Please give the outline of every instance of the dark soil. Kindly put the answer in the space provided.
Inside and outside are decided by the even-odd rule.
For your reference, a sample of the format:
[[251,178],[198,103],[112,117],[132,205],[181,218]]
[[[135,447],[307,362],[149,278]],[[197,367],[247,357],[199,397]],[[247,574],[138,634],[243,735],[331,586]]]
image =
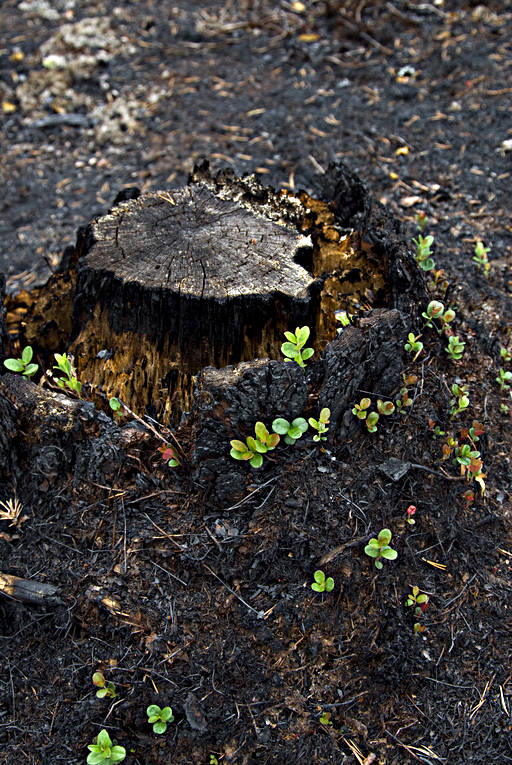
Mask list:
[[[182,184],[201,154],[215,167],[258,173],[273,187],[315,189],[330,160],[345,160],[403,225],[404,239],[415,237],[414,214],[424,211],[436,243],[436,269],[443,269],[431,294],[456,310],[455,333],[467,343],[461,362],[450,362],[435,331],[424,331],[425,350],[416,362],[403,358],[414,406],[381,422],[373,435],[362,426],[348,442],[287,449],[250,475],[250,487],[242,500],[221,503],[191,482],[186,470],[163,467],[156,439],[131,450],[112,484],[74,483],[69,473],[29,464],[24,479],[0,487],[3,502],[17,493],[27,518],[16,527],[0,520],[1,572],[56,585],[61,602],[38,607],[1,597],[0,763],[84,763],[88,745],[103,727],[127,749],[127,764],[232,762],[237,763],[512,763],[511,584],[510,393],[496,383],[499,368],[512,369],[500,356],[501,346],[512,350],[512,228],[510,224],[511,2],[378,3],[294,2],[259,0],[232,2],[69,0],[5,1],[0,8],[0,96],[3,111],[2,170],[3,181],[0,264],[12,293],[45,281],[79,226],[106,209],[123,186],[160,189]],[[479,443],[486,476],[485,495],[441,453],[447,436],[432,437],[434,425],[456,437],[475,420],[484,424]],[[364,552],[366,542],[387,526],[399,555],[379,572]],[[144,713],[150,703],[172,706],[175,718],[164,736],[154,735]],[[458,379],[469,385],[469,410],[450,419],[451,384]],[[97,699],[90,677],[99,668],[117,687],[116,699]],[[418,620],[404,603],[414,584],[429,595],[429,607]],[[58,31],[85,18],[95,19],[86,42],[72,29],[69,49]],[[471,260],[476,240],[490,247],[491,272],[486,277]],[[331,594],[315,594],[310,586],[318,567],[335,580]],[[413,464],[397,481],[386,462],[393,457]],[[417,507],[414,527],[403,520],[411,503]],[[414,634],[416,620],[426,631]]]

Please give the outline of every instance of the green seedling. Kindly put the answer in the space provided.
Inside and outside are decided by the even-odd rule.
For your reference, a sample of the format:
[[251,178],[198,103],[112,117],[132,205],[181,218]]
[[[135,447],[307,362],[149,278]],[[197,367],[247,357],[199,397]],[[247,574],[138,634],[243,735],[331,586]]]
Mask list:
[[117,695],[115,688],[115,685],[111,682],[107,682],[102,672],[97,670],[92,677],[92,682],[98,689],[95,695],[99,698],[115,698]]
[[113,765],[124,760],[126,756],[126,749],[112,741],[107,731],[103,728],[97,736],[95,744],[87,745],[90,752],[87,758],[88,765]]
[[416,261],[422,270],[427,271],[434,269],[435,263],[431,256],[432,254],[431,247],[434,242],[434,237],[430,235],[424,237],[420,233],[417,240],[413,238],[413,241],[416,246],[416,252],[414,256]]
[[398,413],[402,413],[406,407],[410,407],[413,403],[413,399],[409,395],[407,385],[414,385],[417,383],[418,379],[416,375],[410,375],[406,377],[405,374],[402,374],[403,383],[403,387],[399,390],[400,399],[396,399],[396,408]]
[[20,373],[27,378],[31,378],[36,373],[39,368],[39,365],[35,363],[31,363],[33,355],[33,350],[31,346],[27,346],[23,349],[21,359],[8,358],[4,360],[4,366],[10,371]]
[[383,401],[379,399],[377,401],[377,409],[380,415],[389,416],[393,414],[395,410],[395,405],[390,401]]
[[445,351],[449,356],[452,360],[461,360],[462,356],[464,350],[465,342],[459,340],[459,336],[450,336],[447,348],[445,348]]
[[327,432],[331,413],[329,408],[323,408],[320,412],[319,419],[309,418],[308,422],[310,426],[314,429],[318,431],[313,437],[314,442],[326,441],[327,439],[323,434]]
[[468,392],[469,386],[466,384],[460,384],[454,383],[451,387],[453,397],[450,401],[451,408],[450,413],[452,418],[467,409],[470,403]]
[[153,705],[148,706],[146,711],[148,719],[148,723],[152,724],[153,730],[156,734],[163,734],[167,728],[167,724],[174,720],[172,709],[168,706],[161,708],[157,705],[153,704]]
[[328,726],[332,726],[331,716],[331,712],[322,711],[321,716],[320,714],[319,720],[322,725]]
[[484,247],[483,241],[477,241],[474,250],[474,255],[472,259],[477,265],[478,269],[483,271],[487,277],[491,267],[488,258],[488,253],[490,252],[490,248]]
[[418,340],[422,335],[415,336],[411,331],[408,335],[408,342],[404,345],[404,349],[409,353],[414,353],[415,355],[412,361],[416,360],[423,349],[423,343]]
[[500,357],[503,361],[504,362],[510,362],[512,359],[512,355],[508,349],[502,346],[500,349]]
[[419,211],[421,212],[416,213],[414,218],[418,229],[421,233],[424,231],[427,223],[427,214],[423,211]]
[[407,523],[410,525],[415,525],[415,521],[412,516],[416,513],[417,508],[413,505],[410,505],[407,509],[405,518]]
[[211,765],[219,765],[219,763],[218,759],[214,754],[210,754],[210,758],[209,763]]
[[376,432],[377,428],[377,423],[379,419],[379,414],[373,411],[369,413],[367,418],[365,422],[367,428],[370,433]]
[[241,441],[236,439],[230,442],[231,447],[230,456],[237,460],[248,461],[253,468],[260,468],[263,462],[263,454],[275,448],[279,442],[280,436],[276,433],[270,434],[265,426],[262,422],[257,422],[255,426],[255,437],[248,436],[245,444]]
[[369,412],[365,411],[368,410],[371,404],[371,400],[366,397],[361,400],[359,404],[355,404],[351,412],[359,419],[364,420]]
[[427,606],[429,599],[428,595],[424,593],[420,593],[419,587],[413,586],[411,591],[408,595],[405,605],[408,607],[415,606],[415,613],[417,616],[421,616]]
[[122,405],[120,401],[117,397],[111,397],[108,402],[110,409],[114,412],[114,417],[121,418],[122,416],[121,411]]
[[311,585],[311,588],[316,592],[329,592],[333,590],[334,586],[334,581],[332,577],[328,577],[326,578],[324,573],[321,569],[314,572],[314,581]]
[[390,530],[385,528],[380,531],[377,538],[370,539],[368,545],[365,546],[364,551],[370,557],[374,559],[375,567],[380,570],[383,566],[381,559],[395,560],[398,554],[396,550],[392,549],[390,545],[392,534]]
[[495,378],[499,385],[502,392],[510,389],[510,385],[508,384],[512,379],[512,372],[506,371],[500,367],[499,370],[499,377]]
[[435,424],[433,420],[429,419],[429,429],[432,433],[432,438],[436,441],[437,437],[441,437],[445,435],[445,431],[442,431],[440,426]]
[[334,311],[336,321],[341,322],[341,327],[337,328],[337,332],[338,334],[342,332],[344,328],[350,326],[352,317],[347,311],[339,310]]
[[308,422],[303,418],[296,418],[291,422],[290,422],[284,418],[276,418],[272,424],[273,431],[283,437],[286,444],[292,445],[308,430]]
[[426,629],[425,625],[420,624],[422,623],[416,622],[414,625],[413,630],[414,628],[414,633],[417,634],[424,632]]
[[310,328],[307,326],[295,329],[295,334],[288,331],[284,333],[288,342],[282,343],[281,350],[284,356],[286,356],[285,361],[295,361],[302,369],[306,366],[305,361],[312,357],[314,352],[313,348],[303,348],[310,335]]
[[[430,328],[434,328],[440,334],[447,329],[449,323],[453,321],[456,315],[454,309],[445,309],[444,304],[438,300],[434,300],[429,303],[425,312],[422,312],[422,317],[426,319],[425,326]],[[440,329],[433,324],[433,320],[439,320],[441,323]]]
[[54,353],[54,357],[57,363],[53,368],[63,373],[65,375],[56,380],[58,386],[63,389],[67,388],[81,399],[81,390],[82,386],[77,378],[75,369],[72,362],[72,357],[65,354]]
[[500,404],[500,413],[503,415],[507,415],[509,412],[509,406],[505,404],[501,403],[503,404]]
[[172,447],[168,445],[162,445],[158,450],[162,456],[162,460],[168,464],[168,466],[173,468],[179,466],[179,462],[178,457],[176,450]]

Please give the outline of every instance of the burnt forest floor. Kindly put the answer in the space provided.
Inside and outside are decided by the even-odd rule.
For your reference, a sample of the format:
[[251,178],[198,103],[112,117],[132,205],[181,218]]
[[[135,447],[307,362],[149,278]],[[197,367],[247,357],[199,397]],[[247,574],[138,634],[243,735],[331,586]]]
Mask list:
[[[0,99],[2,103],[0,264],[12,293],[44,281],[82,224],[108,207],[119,190],[132,185],[148,191],[182,184],[200,155],[239,174],[255,171],[273,187],[312,189],[330,160],[346,161],[402,224],[406,241],[415,236],[414,214],[426,212],[439,276],[431,295],[454,307],[456,332],[466,344],[462,361],[451,363],[437,334],[425,331],[423,354],[414,362],[404,354],[404,372],[418,379],[408,387],[415,404],[368,433],[363,425],[350,442],[287,450],[251,475],[244,500],[221,504],[191,485],[185,470],[163,468],[155,444],[129,455],[113,485],[74,484],[69,475],[46,476],[29,466],[23,481],[0,487],[3,502],[17,492],[27,518],[17,527],[0,520],[0,571],[57,586],[61,603],[36,608],[2,596],[0,603],[0,763],[84,763],[88,745],[103,727],[127,749],[127,765],[226,763],[512,763],[511,578],[512,557],[510,435],[512,402],[494,378],[512,365],[500,358],[500,347],[512,349],[512,229],[510,224],[511,148],[511,2],[364,3],[321,2],[149,0],[117,4],[109,0],[4,0],[0,8]],[[478,444],[487,478],[484,496],[441,452],[447,436],[433,437],[433,424],[456,437],[475,420],[484,426]],[[399,557],[378,571],[363,551],[368,538],[388,526]],[[164,735],[154,735],[144,713],[150,703],[172,706],[175,718]],[[419,622],[426,631],[414,634],[415,615],[403,604],[414,585],[430,597]],[[450,418],[450,386],[458,378],[469,385],[469,408]],[[116,699],[96,699],[90,676],[100,668],[117,689]],[[310,585],[318,567],[335,580],[332,593],[314,594]],[[490,248],[490,273],[486,276],[472,260],[477,239]],[[391,456],[417,465],[396,481],[385,464]],[[404,522],[407,506],[416,505],[415,526]]]

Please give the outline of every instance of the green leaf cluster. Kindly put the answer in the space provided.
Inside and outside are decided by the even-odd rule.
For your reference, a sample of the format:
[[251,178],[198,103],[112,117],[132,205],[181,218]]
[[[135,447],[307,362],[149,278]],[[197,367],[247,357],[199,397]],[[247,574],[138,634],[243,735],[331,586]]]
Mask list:
[[462,357],[465,345],[465,342],[459,340],[459,336],[450,336],[448,341],[448,345],[445,351],[449,356],[453,360],[460,360]]
[[[434,300],[429,302],[426,311],[422,313],[422,317],[426,319],[425,326],[431,328],[435,328],[439,335],[444,331],[446,331],[450,322],[454,320],[456,315],[454,309],[445,309],[444,303]],[[441,326],[438,327],[432,323],[435,319],[441,321]]]
[[107,731],[103,728],[97,736],[95,744],[87,745],[90,752],[87,758],[88,765],[113,765],[124,760],[126,756],[126,749],[112,742]]
[[377,538],[371,538],[364,549],[365,553],[370,557],[374,559],[375,567],[382,570],[382,563],[381,558],[391,560],[395,560],[398,554],[390,545],[392,534],[390,530],[386,528],[380,531]]
[[257,422],[255,426],[255,437],[248,436],[245,443],[237,439],[230,441],[231,449],[230,454],[235,460],[248,461],[251,466],[258,469],[263,463],[263,454],[275,448],[279,442],[280,438],[279,434],[275,433],[270,434],[263,422]]
[[309,418],[308,422],[311,427],[318,432],[312,437],[315,442],[325,441],[328,439],[323,434],[327,432],[331,413],[329,408],[323,408],[320,413],[318,420],[314,418]]
[[332,577],[328,577],[326,578],[324,573],[321,569],[314,572],[314,581],[311,585],[311,588],[315,591],[320,593],[325,592],[329,592],[333,590],[334,586],[334,581]]
[[364,420],[368,431],[372,433],[376,431],[380,415],[389,416],[395,411],[395,405],[390,401],[377,400],[377,408],[378,412],[373,411],[369,411],[371,404],[371,400],[365,396],[357,405],[356,403],[352,409],[352,413],[360,420]]
[[146,711],[148,719],[148,723],[152,724],[154,733],[163,734],[167,728],[167,724],[174,720],[172,709],[168,706],[161,708],[157,705],[153,704],[153,705],[148,706]]
[[434,238],[431,234],[424,237],[420,233],[417,240],[413,239],[414,244],[416,245],[416,252],[414,256],[416,261],[422,270],[427,271],[434,269],[435,263],[431,256],[432,254],[431,248],[434,242]]
[[72,392],[77,394],[80,399],[82,384],[77,380],[76,371],[72,363],[72,358],[65,354],[54,353],[54,357],[57,363],[53,368],[63,373],[65,375],[56,380],[57,384],[63,389],[67,388]]
[[290,422],[284,418],[276,418],[272,424],[272,430],[281,436],[284,436],[284,440],[286,444],[292,445],[308,430],[308,422],[303,418],[299,417]]
[[281,347],[281,351],[285,357],[285,361],[295,361],[301,368],[305,368],[305,361],[309,359],[313,355],[314,351],[311,347],[303,348],[310,335],[310,329],[307,325],[301,328],[296,328],[295,333],[287,331],[284,333],[287,340]]
[[27,378],[31,378],[36,373],[39,368],[39,365],[35,363],[31,363],[33,355],[33,350],[31,346],[27,346],[23,349],[21,359],[8,358],[4,360],[4,366],[10,371],[20,373]]
[[466,384],[453,383],[451,387],[453,396],[450,401],[451,409],[450,413],[452,418],[453,417],[467,409],[470,403],[468,394],[469,386]]
[[421,335],[416,336],[411,331],[408,335],[407,342],[404,346],[404,349],[409,353],[416,353],[413,360],[414,362],[423,349],[423,343],[419,339]]
[[95,695],[99,698],[115,698],[117,695],[114,683],[106,681],[104,676],[101,671],[96,671],[92,677],[92,682],[98,689]]

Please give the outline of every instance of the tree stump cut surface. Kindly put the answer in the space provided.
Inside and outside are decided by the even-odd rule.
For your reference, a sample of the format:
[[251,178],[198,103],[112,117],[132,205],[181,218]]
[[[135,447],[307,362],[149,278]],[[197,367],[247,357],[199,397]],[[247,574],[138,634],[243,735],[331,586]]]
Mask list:
[[235,201],[218,196],[209,189],[199,186],[148,194],[121,204],[91,224],[89,247],[79,267],[74,323],[76,339],[73,348],[81,378],[102,386],[111,395],[118,395],[139,410],[151,402],[168,415],[171,409],[184,410],[190,407],[194,375],[207,365],[220,366],[253,358],[278,356],[285,330],[314,322],[315,277],[298,263],[311,248],[311,241],[290,224],[280,224]]

